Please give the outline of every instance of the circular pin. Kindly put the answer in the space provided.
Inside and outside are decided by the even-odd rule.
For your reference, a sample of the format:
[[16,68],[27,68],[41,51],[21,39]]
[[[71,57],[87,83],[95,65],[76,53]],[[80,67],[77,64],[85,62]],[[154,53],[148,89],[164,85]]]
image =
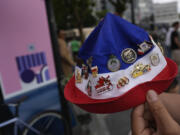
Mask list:
[[136,53],[133,49],[129,48],[127,48],[123,50],[121,54],[122,60],[126,63],[130,63],[128,64],[135,62],[137,58],[137,54]]
[[120,62],[115,56],[111,58],[108,60],[107,66],[110,71],[114,72],[119,70],[120,68]]
[[157,54],[152,54],[150,57],[151,62],[153,66],[157,66],[160,62],[160,59],[158,54],[156,53]]

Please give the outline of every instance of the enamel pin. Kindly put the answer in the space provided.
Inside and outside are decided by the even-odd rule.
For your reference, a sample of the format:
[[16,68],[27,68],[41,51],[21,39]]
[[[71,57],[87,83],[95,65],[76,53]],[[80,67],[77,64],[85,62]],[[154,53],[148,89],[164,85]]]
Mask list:
[[91,81],[89,79],[87,86],[87,92],[90,97],[92,94],[92,90]]
[[82,81],[80,69],[79,71],[77,68],[75,76],[76,83],[81,83]]
[[128,78],[124,76],[125,77],[120,78],[118,81],[117,87],[118,89],[124,86],[129,83],[129,79]]
[[160,59],[158,54],[156,53],[157,54],[152,54],[150,57],[151,62],[153,66],[157,66],[160,62]]
[[[161,44],[159,43],[161,42],[157,42],[157,45],[161,51],[164,56],[165,54],[164,50]],[[153,40],[153,39],[151,35],[149,35],[149,37],[151,40],[152,42]]]
[[165,55],[165,52],[161,44],[160,43],[159,41],[157,44],[157,45],[159,48],[162,54]]
[[115,57],[117,56],[111,55],[109,60],[108,61],[107,66],[110,71],[114,72],[119,70],[120,68],[120,61]]
[[133,49],[129,48],[127,48],[123,50],[121,54],[122,60],[126,63],[130,63],[128,64],[135,62],[137,58],[137,54],[136,53]]
[[135,65],[134,69],[131,75],[132,75],[133,78],[139,77],[140,76],[147,72],[149,72],[151,69],[150,65],[144,65],[141,63],[136,65]]
[[92,75],[94,78],[97,77],[98,72],[98,68],[99,67],[95,66],[91,68]]
[[153,45],[151,42],[145,41],[139,45],[138,46],[138,54],[141,55],[142,55],[151,49]]
[[104,92],[112,90],[113,86],[110,80],[110,76],[105,77],[107,78],[103,77],[100,77],[95,87],[97,93],[100,94],[104,93]]
[[88,67],[84,64],[82,64],[82,74],[83,78],[88,79]]

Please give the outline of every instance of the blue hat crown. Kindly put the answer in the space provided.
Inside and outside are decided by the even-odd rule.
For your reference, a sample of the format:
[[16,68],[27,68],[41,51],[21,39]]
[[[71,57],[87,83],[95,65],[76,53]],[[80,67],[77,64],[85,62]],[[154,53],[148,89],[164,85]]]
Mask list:
[[[139,45],[143,43],[145,41],[149,43],[151,42],[151,41],[147,32],[133,24],[132,24],[118,16],[114,15],[110,13],[106,13],[108,14],[105,17],[98,25],[89,36],[84,43],[81,48],[79,52],[79,57],[87,64],[91,64],[92,67],[97,65],[98,69],[98,73],[106,73],[110,72],[114,69],[115,72],[119,67],[119,70],[125,69],[132,65],[136,60],[140,59],[144,55],[136,55],[134,61],[129,59],[127,59],[131,61],[129,62],[123,59],[122,53],[126,54],[131,53],[135,53],[138,51]],[[112,65],[111,69],[108,68],[108,64]],[[116,63],[113,68],[113,62]],[[88,63],[89,60],[92,63]]]

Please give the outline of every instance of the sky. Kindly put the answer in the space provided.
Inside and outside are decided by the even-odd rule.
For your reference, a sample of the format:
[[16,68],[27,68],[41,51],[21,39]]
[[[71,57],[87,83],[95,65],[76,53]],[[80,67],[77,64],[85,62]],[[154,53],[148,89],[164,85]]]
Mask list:
[[165,3],[169,2],[178,1],[178,11],[180,14],[180,0],[153,0],[154,3]]

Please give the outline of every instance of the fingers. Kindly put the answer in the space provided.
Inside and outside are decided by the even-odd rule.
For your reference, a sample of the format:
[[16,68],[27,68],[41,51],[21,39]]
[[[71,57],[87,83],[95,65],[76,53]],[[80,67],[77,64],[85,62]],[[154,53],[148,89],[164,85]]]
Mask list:
[[144,111],[144,105],[140,105],[135,108],[134,109],[131,114],[131,123],[132,131],[133,135],[140,135],[144,132],[148,132],[145,134],[149,135],[150,133],[151,132],[147,129],[146,128],[148,125],[147,121],[145,121],[143,117]]
[[179,129],[179,125],[174,121],[166,109],[163,105],[158,97],[158,96],[155,91],[150,90],[149,92],[148,90],[147,97],[147,101],[152,114],[156,122],[156,124],[158,129],[163,131],[164,130],[168,130],[168,132],[173,132],[175,130]]
[[154,119],[150,111],[149,110],[148,103],[145,103],[145,108],[144,115],[144,119],[149,121],[153,121]]
[[138,135],[139,132],[140,134],[142,129],[143,131],[145,123],[143,119],[142,121],[142,117],[144,110],[144,105],[140,105],[135,108],[134,109],[131,114],[131,123],[132,131],[133,135],[137,135],[136,134]]

